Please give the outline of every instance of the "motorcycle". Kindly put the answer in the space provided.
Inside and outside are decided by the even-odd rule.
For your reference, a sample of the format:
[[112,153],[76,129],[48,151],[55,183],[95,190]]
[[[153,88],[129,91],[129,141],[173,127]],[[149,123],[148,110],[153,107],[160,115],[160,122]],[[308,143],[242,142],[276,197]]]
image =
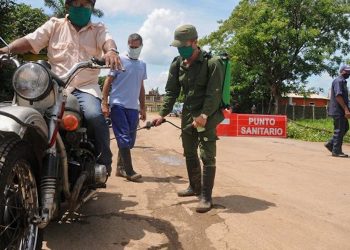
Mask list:
[[52,72],[49,64],[45,61],[27,62],[21,65],[17,59],[10,54],[0,55],[0,64],[7,62],[15,63],[16,67],[12,81],[14,92],[14,98],[10,105],[0,105],[0,249],[41,249],[43,232],[44,228],[59,215],[61,206],[65,201],[68,206],[70,214],[75,212],[82,204],[90,198],[97,188],[104,188],[108,176],[106,166],[97,163],[98,156],[94,147],[93,141],[87,136],[87,131],[77,98],[65,90],[78,71],[82,69],[97,69],[106,68],[103,62],[93,58],[89,60],[75,64],[66,74],[60,77]]

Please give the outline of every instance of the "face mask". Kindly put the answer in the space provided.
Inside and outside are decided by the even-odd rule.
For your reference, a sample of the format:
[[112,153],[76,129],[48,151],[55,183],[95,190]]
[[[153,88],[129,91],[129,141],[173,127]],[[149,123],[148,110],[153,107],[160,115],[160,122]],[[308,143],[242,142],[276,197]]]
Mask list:
[[347,79],[349,78],[349,74],[343,74],[343,76],[346,80]]
[[182,57],[186,59],[188,59],[192,56],[194,49],[193,50],[192,46],[185,46],[183,47],[178,47],[178,51],[181,56]]
[[69,18],[72,23],[80,27],[86,26],[89,22],[91,17],[92,11],[90,8],[69,6]]
[[142,46],[141,46],[137,48],[130,48],[129,46],[128,55],[131,59],[135,59],[135,60],[139,58],[142,48]]

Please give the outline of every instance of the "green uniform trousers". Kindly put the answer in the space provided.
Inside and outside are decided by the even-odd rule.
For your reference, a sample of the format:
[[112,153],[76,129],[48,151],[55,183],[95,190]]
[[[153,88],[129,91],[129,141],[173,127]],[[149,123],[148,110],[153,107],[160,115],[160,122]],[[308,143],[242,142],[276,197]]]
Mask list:
[[198,146],[200,151],[200,157],[202,161],[204,166],[216,166],[216,142],[218,138],[216,134],[216,128],[212,128],[206,129],[202,132],[198,132],[196,128],[190,126],[191,122],[189,120],[183,119],[182,124],[183,131],[181,137],[182,135],[182,143],[186,160],[193,160],[198,159]]

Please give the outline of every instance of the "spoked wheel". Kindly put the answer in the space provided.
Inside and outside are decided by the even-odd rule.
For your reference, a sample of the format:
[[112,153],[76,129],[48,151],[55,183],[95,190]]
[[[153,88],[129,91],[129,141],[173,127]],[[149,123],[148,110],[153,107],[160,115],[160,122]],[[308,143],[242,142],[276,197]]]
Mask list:
[[0,145],[0,249],[19,249],[24,250],[41,249],[42,239],[42,232],[35,223],[39,210],[39,205],[38,192],[35,178],[32,171],[32,164],[34,163],[30,149],[23,141],[14,138],[5,142]]

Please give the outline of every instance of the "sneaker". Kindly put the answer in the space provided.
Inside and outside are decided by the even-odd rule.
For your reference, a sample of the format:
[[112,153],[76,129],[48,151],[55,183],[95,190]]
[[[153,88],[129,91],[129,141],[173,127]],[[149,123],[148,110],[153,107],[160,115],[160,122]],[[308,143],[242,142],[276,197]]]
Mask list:
[[333,151],[333,144],[332,144],[329,142],[328,142],[323,145],[331,152]]
[[335,157],[347,158],[348,156],[348,155],[342,152],[340,153],[336,153],[332,152],[332,156]]
[[119,177],[123,177],[126,178],[127,176],[127,175],[124,169],[120,167],[117,166],[115,176]]
[[133,182],[137,181],[137,180],[142,178],[142,175],[135,172],[131,175],[126,175],[126,179],[130,181],[135,181]]

